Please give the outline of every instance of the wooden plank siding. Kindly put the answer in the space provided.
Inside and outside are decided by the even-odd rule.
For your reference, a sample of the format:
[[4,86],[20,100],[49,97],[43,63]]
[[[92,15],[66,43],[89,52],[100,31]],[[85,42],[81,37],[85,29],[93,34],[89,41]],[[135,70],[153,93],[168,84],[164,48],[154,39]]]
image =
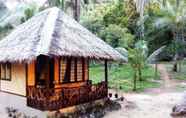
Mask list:
[[27,85],[30,86],[35,86],[36,82],[35,81],[35,61],[31,61],[33,62],[29,63],[27,69],[28,67],[27,72],[28,70],[27,75],[28,73],[27,78],[28,76],[27,81]]
[[54,85],[55,83],[54,87],[56,88],[59,87],[59,82],[60,84],[59,79],[59,75],[60,71],[59,73],[60,69],[59,67],[60,63],[60,59],[59,61],[60,58],[56,57],[54,60]]

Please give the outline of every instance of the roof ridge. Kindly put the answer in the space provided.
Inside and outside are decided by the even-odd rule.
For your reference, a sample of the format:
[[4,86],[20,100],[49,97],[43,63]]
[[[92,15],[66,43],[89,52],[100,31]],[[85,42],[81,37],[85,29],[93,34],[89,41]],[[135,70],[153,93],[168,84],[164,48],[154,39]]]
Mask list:
[[40,41],[38,42],[37,49],[38,51],[36,52],[38,56],[39,55],[41,54],[45,55],[49,55],[47,54],[50,50],[50,48],[53,37],[53,34],[55,30],[55,24],[58,17],[58,16],[60,9],[56,7],[53,7],[49,9],[49,12],[46,18],[46,22],[44,22],[42,29],[40,33],[41,37],[40,35]]

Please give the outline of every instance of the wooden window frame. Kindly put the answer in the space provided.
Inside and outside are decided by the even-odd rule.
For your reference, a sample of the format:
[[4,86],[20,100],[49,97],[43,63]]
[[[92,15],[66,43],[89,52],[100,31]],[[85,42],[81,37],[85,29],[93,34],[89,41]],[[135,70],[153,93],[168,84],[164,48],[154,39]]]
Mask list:
[[[11,81],[12,79],[11,72],[12,74],[12,67],[11,63],[2,63],[4,64],[0,64],[0,72],[1,74],[2,72],[1,68],[2,69],[1,67],[4,65],[5,65],[4,76],[6,77],[2,78],[1,75],[0,73],[0,78],[0,79],[6,81]],[[7,71],[8,65],[10,67],[9,72],[9,77],[7,77],[7,73],[8,69]]]
[[71,80],[70,82],[71,78],[71,70],[72,66],[71,68],[72,64],[71,61],[72,63],[72,58],[70,58],[66,60],[66,66],[65,70],[66,70],[64,74],[64,77],[62,83],[71,83]]
[[[85,71],[84,68],[84,58],[79,58],[80,62],[81,60],[81,65],[82,71],[81,69],[82,73],[81,72],[82,76],[81,80],[78,80],[78,77],[77,80],[76,82],[85,82],[84,77],[85,79],[84,74],[85,76],[84,71]],[[76,67],[77,68],[76,71],[77,77],[78,75],[78,70],[77,72],[78,67],[77,63],[78,64],[77,62]],[[78,62],[78,57],[77,60]]]
[[[75,81],[71,81],[71,70],[70,73],[70,78],[69,76],[70,80],[68,82],[66,81],[65,80],[64,82],[64,77],[62,82],[61,79],[62,81],[61,75],[62,73],[61,72],[62,68],[61,63],[62,60],[66,58],[62,58],[63,57],[59,58],[59,83],[62,84],[74,83],[81,82],[85,82],[85,62],[83,61],[87,61],[83,58],[71,58],[71,62],[74,61],[74,77]],[[81,60],[82,64],[81,62],[82,70],[82,79],[78,81],[77,77],[78,75],[77,67],[77,63],[78,59]],[[68,58],[65,59],[67,59],[68,62]]]

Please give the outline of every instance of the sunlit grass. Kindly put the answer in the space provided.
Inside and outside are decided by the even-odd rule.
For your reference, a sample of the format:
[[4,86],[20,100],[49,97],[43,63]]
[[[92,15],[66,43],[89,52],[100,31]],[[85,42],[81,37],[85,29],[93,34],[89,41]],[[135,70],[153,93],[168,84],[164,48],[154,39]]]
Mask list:
[[[113,66],[110,68],[109,69],[108,77],[109,79],[109,86],[110,88],[119,89],[123,90],[129,92],[127,91],[132,91],[133,87],[133,71],[129,64],[124,64],[126,65],[117,66]],[[138,91],[142,91],[147,88],[153,88],[158,87],[161,85],[157,82],[153,81],[155,77],[154,69],[150,66],[148,66],[143,69],[143,74],[142,74],[144,81],[140,82],[138,80],[137,85]],[[90,78],[93,82],[94,83],[101,82],[99,81],[104,80],[104,67],[98,66],[94,66],[90,67]],[[157,78],[159,78],[159,73],[158,76]]]

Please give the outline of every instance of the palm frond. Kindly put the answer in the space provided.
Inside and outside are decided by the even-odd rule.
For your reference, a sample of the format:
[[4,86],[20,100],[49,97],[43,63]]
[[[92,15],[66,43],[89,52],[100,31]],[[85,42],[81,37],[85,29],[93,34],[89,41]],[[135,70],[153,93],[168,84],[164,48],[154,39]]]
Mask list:
[[164,50],[166,46],[163,46],[153,52],[147,59],[147,63],[154,63],[158,61],[158,55]]
[[154,25],[155,28],[159,29],[169,26],[174,23],[174,19],[172,19],[169,17],[163,17],[161,18],[157,18],[153,25]]

